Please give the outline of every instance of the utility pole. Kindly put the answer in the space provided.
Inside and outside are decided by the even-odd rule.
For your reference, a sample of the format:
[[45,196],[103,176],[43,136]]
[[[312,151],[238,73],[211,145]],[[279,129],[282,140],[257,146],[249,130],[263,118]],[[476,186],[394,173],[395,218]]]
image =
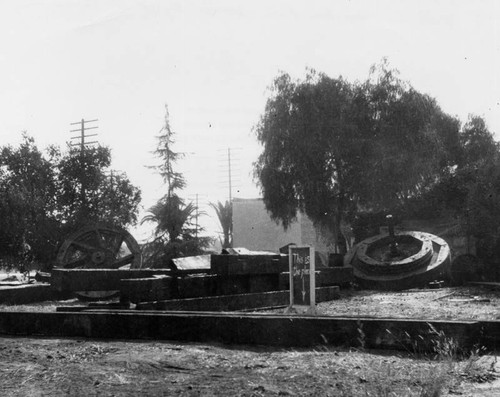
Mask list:
[[[231,217],[230,222],[231,222],[230,226],[230,230],[232,231],[233,230],[233,215],[232,217],[233,212],[232,191],[232,183],[231,162],[231,150],[232,149],[228,148],[228,171],[229,191],[229,204],[231,213]],[[231,231],[229,239],[230,237],[230,241],[232,241],[232,232]],[[230,246],[232,246],[232,243],[230,243]]]
[[[238,183],[241,182],[239,175],[241,171],[238,167],[238,151],[235,157],[235,151],[243,149],[241,148],[228,148],[226,149],[222,149],[221,158],[223,153],[223,159],[224,165],[221,167],[225,178],[228,180],[223,180],[224,188],[228,187],[228,202],[230,210],[231,215],[230,224],[230,228],[231,232],[229,237],[232,242],[233,218],[233,193],[232,189],[239,187]],[[236,159],[236,167],[233,165]]]
[[86,131],[93,129],[97,129],[99,126],[94,126],[86,127],[85,124],[88,123],[97,122],[97,119],[91,120],[87,120],[81,119],[81,121],[69,124],[72,125],[80,125],[79,129],[70,130],[70,132],[80,132],[80,135],[69,138],[72,139],[78,139],[81,141],[77,143],[70,143],[70,146],[80,146],[80,153],[83,157],[83,155],[86,145],[93,144],[97,143],[97,141],[85,142],[86,138],[94,136],[97,136],[97,134],[86,134]]
[[229,201],[231,204],[232,206],[232,184],[231,165],[231,150],[232,149],[228,148],[228,172],[229,190]]
[[195,236],[197,240],[198,238],[198,217],[199,213],[198,206],[198,194],[196,194],[196,221]]
[[[85,167],[84,157],[86,146],[88,145],[97,143],[97,141],[86,142],[86,138],[97,136],[97,134],[86,134],[86,131],[93,129],[97,129],[97,126],[86,126],[86,123],[90,123],[97,122],[97,119],[91,120],[87,120],[81,119],[81,121],[73,123],[70,123],[71,126],[78,125],[81,127],[77,129],[70,130],[70,132],[79,132],[81,135],[70,137],[71,140],[75,139],[79,139],[80,142],[73,143],[69,143],[70,146],[80,146],[80,158],[82,170],[83,174],[86,172]],[[87,209],[86,190],[86,175],[81,175],[81,192],[80,192],[82,207],[82,209],[84,216]]]

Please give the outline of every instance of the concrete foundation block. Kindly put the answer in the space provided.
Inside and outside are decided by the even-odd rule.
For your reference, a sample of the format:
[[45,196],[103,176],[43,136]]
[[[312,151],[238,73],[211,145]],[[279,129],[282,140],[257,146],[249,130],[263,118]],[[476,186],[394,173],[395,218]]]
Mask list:
[[[274,315],[249,313],[177,312],[143,312],[127,310],[129,311],[95,312],[0,312],[0,335],[103,338],[125,339],[166,340],[236,344],[261,345],[284,347],[307,347],[324,345],[337,346],[346,346],[409,351],[415,347],[415,341],[419,341],[419,351],[431,351],[435,346],[436,331],[454,339],[465,352],[476,346],[483,346],[493,349],[499,346],[498,322],[421,320],[358,318],[348,318],[294,315]],[[484,336],[484,332],[489,333],[487,340]]]
[[212,273],[222,276],[237,275],[260,274],[272,274],[279,273],[286,270],[288,267],[288,262],[283,259],[280,255],[212,255],[211,260],[211,269]]
[[207,275],[203,276],[195,276],[179,277],[176,279],[177,287],[177,293],[176,297],[183,299],[184,298],[188,298],[203,297],[212,296],[216,295],[217,280],[217,276]]
[[[289,291],[270,291],[272,292],[241,294],[185,299],[177,299],[154,302],[141,303],[137,305],[137,309],[142,310],[159,310],[192,311],[236,311],[277,307],[285,307],[289,305],[290,301],[290,296]],[[339,287],[316,288],[316,303],[338,299],[339,297]]]
[[111,291],[120,289],[120,281],[124,279],[141,278],[149,278],[158,275],[169,275],[173,272],[169,269],[132,269],[128,270],[112,269],[53,269],[51,273],[51,287],[58,291]]
[[129,301],[133,303],[137,303],[146,301],[163,300],[172,298],[173,286],[172,277],[163,275],[154,277],[134,279],[124,279],[120,280],[120,296],[122,301]]
[[22,304],[63,299],[67,299],[72,295],[69,293],[59,292],[52,289],[49,283],[38,283],[36,284],[29,284],[11,287],[4,287],[0,288],[0,303],[5,304]]

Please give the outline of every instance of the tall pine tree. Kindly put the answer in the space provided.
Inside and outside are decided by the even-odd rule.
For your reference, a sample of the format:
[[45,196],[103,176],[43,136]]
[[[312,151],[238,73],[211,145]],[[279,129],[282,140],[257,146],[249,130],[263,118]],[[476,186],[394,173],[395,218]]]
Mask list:
[[210,243],[210,239],[206,237],[199,237],[201,229],[195,221],[198,210],[193,203],[187,203],[177,194],[187,185],[184,176],[176,170],[177,163],[185,154],[174,151],[175,137],[170,125],[168,107],[165,105],[165,120],[158,136],[158,144],[154,153],[156,157],[160,159],[160,164],[153,167],[162,177],[167,189],[165,195],[154,205],[148,210],[148,214],[142,219],[141,223],[151,222],[156,224],[154,240],[146,245],[145,249],[146,265],[153,267],[161,267],[168,266],[170,259],[201,254]]

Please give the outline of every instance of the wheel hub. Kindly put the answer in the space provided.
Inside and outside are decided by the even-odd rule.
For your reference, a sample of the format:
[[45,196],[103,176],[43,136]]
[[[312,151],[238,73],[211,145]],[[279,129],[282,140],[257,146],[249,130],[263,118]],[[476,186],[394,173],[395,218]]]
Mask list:
[[91,261],[96,265],[100,265],[104,263],[106,259],[106,255],[105,252],[101,251],[96,251],[91,254]]

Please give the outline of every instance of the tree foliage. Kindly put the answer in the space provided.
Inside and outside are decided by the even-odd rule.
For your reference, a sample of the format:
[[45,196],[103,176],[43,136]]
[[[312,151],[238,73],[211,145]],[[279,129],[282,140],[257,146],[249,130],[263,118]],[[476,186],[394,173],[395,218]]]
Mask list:
[[335,240],[343,219],[349,219],[361,208],[372,210],[391,210],[406,203],[409,199],[428,189],[447,168],[452,156],[444,144],[458,140],[457,121],[443,113],[434,99],[417,91],[407,83],[401,82],[396,73],[383,63],[371,71],[369,79],[362,83],[350,83],[341,77],[334,79],[311,70],[303,81],[293,81],[288,74],[278,75],[271,88],[271,95],[256,130],[257,137],[264,148],[255,165],[255,176],[262,190],[264,202],[273,219],[281,221],[285,229],[295,219],[298,211],[304,211],[316,225],[330,232]]
[[499,151],[499,145],[494,139],[493,135],[489,130],[484,120],[480,117],[476,115],[470,115],[460,134],[460,147],[459,158],[457,164],[460,170],[470,167],[478,168],[478,166],[489,163],[497,159]]
[[110,169],[111,155],[109,148],[99,146],[94,148],[87,148],[83,153],[78,149],[71,149],[64,155],[59,157],[57,181],[59,190],[60,217],[62,222],[73,225],[77,228],[88,222],[107,222],[123,227],[135,224],[137,220],[138,205],[141,199],[140,189],[132,185],[124,173],[114,171]]
[[201,254],[210,242],[208,238],[197,236],[201,229],[195,222],[197,209],[193,203],[184,204],[180,198],[176,195],[172,195],[169,199],[165,196],[149,209],[149,213],[143,218],[142,222],[151,222],[156,223],[155,234],[155,238],[146,248],[147,264],[153,267],[165,267],[171,259]]
[[358,128],[352,119],[357,116],[354,111],[357,98],[352,85],[341,79],[334,80],[324,75],[318,75],[311,73],[304,82],[294,83],[288,75],[284,74],[275,79],[272,89],[273,96],[267,103],[265,112],[256,130],[259,141],[265,146],[255,166],[255,173],[262,188],[264,203],[274,219],[281,221],[286,229],[296,219],[297,211],[305,211],[317,224],[334,226],[343,212],[348,210],[349,199],[353,193],[354,177],[359,172],[354,163],[348,162],[348,158],[361,158],[363,145]]
[[26,243],[32,246],[34,250],[39,252],[48,243],[55,244],[51,240],[52,230],[55,225],[54,217],[57,212],[58,206],[57,197],[56,173],[50,160],[44,157],[35,144],[34,139],[24,133],[22,142],[18,148],[6,146],[1,149],[0,160],[1,171],[0,176],[0,220],[1,250],[3,254],[18,255],[22,249],[22,245]]
[[171,130],[169,116],[168,106],[165,106],[164,124],[159,133],[158,137],[158,144],[154,153],[156,157],[160,159],[160,164],[153,167],[162,177],[167,188],[167,197],[175,194],[177,190],[182,190],[186,185],[185,179],[183,175],[175,170],[175,164],[185,155],[182,153],[176,152],[172,149],[175,143],[175,133]]
[[364,169],[359,180],[359,204],[371,209],[382,211],[392,211],[407,204],[408,200],[417,196],[429,189],[454,162],[452,149],[458,145],[459,121],[443,112],[433,98],[414,89],[411,85],[400,80],[396,71],[388,69],[387,64],[384,62],[377,67],[372,68],[370,77],[363,87],[369,104],[369,122],[363,129],[363,134],[369,143],[367,151],[363,159]]
[[460,129],[458,147],[455,152],[455,165],[425,194],[417,198],[408,209],[408,215],[424,218],[433,218],[441,216],[451,217],[457,220],[467,235],[476,237],[480,243],[486,256],[491,256],[494,250],[500,251],[500,231],[497,226],[500,222],[500,153],[499,146],[482,118],[471,114],[468,120]]
[[216,203],[210,203],[210,205],[214,210],[216,214],[222,229],[223,239],[222,244],[222,248],[228,248],[232,247],[232,232],[233,228],[232,205],[228,200],[224,204],[220,201]]
[[[113,176],[108,175],[111,158],[109,149],[100,147],[86,150],[83,154],[78,151],[69,150],[63,154],[57,147],[49,147],[45,153],[37,148],[34,139],[25,134],[19,147],[6,146],[0,149],[0,241],[0,255],[19,256],[24,246],[29,245],[33,258],[48,264],[55,254],[58,244],[71,232],[91,221],[99,221],[122,226],[135,224],[140,200],[140,191],[130,183],[125,174],[119,173]],[[82,181],[85,188],[85,198],[82,193]]]
[[186,233],[190,234],[191,230],[187,228],[189,224],[191,224],[194,217],[196,209],[193,203],[184,204],[183,200],[178,195],[172,195],[171,197],[165,196],[149,209],[149,214],[144,217],[142,221],[145,222],[152,222],[156,223],[155,233],[157,237],[164,238],[171,241],[177,241],[183,237]]
[[160,164],[153,167],[162,177],[167,189],[166,194],[154,205],[148,210],[148,214],[142,219],[140,223],[151,222],[156,224],[154,240],[145,245],[146,265],[153,267],[163,267],[168,266],[170,259],[201,254],[210,242],[210,238],[198,236],[202,229],[195,220],[200,213],[193,203],[187,203],[179,196],[178,191],[183,189],[186,185],[183,175],[175,169],[177,161],[182,158],[183,154],[174,151],[175,135],[170,126],[168,107],[165,106],[165,122],[158,137],[158,146],[154,153],[160,160]]

